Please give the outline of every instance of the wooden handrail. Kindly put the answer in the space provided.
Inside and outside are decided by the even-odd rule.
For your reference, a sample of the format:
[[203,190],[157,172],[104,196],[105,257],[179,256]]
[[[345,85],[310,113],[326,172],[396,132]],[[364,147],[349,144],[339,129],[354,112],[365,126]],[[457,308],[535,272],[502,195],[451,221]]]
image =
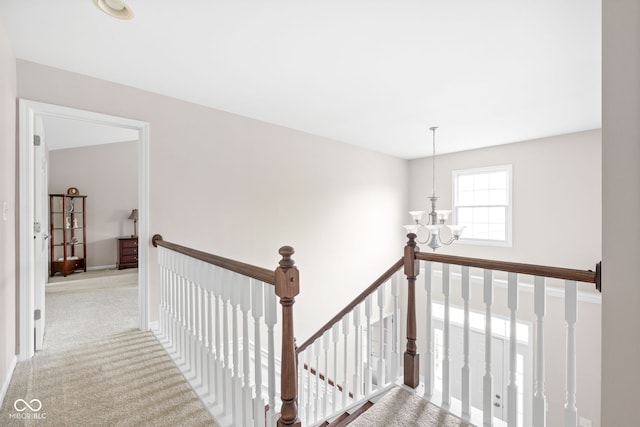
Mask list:
[[[305,363],[302,369],[310,371],[311,375],[318,376],[321,381],[325,381],[326,378],[328,384],[333,387],[336,387],[341,393],[343,390],[343,386],[339,384],[336,384],[335,381],[330,378],[326,377],[323,373],[318,372],[317,370]],[[348,394],[349,398],[353,398],[354,396],[352,392],[348,392]]]
[[366,297],[375,291],[380,286],[392,277],[393,274],[398,271],[403,264],[403,259],[400,259],[367,288],[330,320],[300,346],[296,349],[296,353],[299,354],[313,343],[317,339],[321,337],[324,333],[330,329],[348,313],[352,311],[356,306],[366,299]]
[[424,252],[415,252],[415,258],[419,260],[438,262],[457,265],[479,268],[523,274],[567,280],[571,280],[579,282],[599,284],[600,280],[600,267],[596,265],[596,271],[571,269],[520,263],[508,262],[464,257]]
[[191,257],[220,267],[257,280],[268,284],[275,285],[275,280],[274,271],[219,256],[173,243],[165,241],[159,233],[152,237],[152,243],[154,247],[161,246]]

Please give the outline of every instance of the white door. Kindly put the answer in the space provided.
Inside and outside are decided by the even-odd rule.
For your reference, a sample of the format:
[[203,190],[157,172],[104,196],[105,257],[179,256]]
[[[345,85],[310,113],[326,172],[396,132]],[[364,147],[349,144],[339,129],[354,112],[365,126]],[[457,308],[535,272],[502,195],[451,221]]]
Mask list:
[[43,344],[45,324],[45,285],[48,279],[49,239],[48,186],[47,155],[42,118],[36,115],[35,125],[33,182],[34,186],[34,248],[34,351],[41,350]]
[[[485,334],[471,329],[470,334],[470,353],[469,358],[471,374],[471,406],[481,411],[483,407],[483,381],[485,373]],[[505,392],[504,377],[505,361],[504,357],[505,343],[502,338],[494,336],[491,343],[491,371],[493,388],[492,401],[493,416],[504,421],[507,415],[505,408]],[[451,394],[454,399],[461,399],[462,393],[461,389],[463,358],[463,330],[459,325],[451,324],[450,329],[450,368]],[[437,320],[434,323],[434,344],[437,357],[442,354],[442,322]],[[436,358],[436,376],[442,368]]]

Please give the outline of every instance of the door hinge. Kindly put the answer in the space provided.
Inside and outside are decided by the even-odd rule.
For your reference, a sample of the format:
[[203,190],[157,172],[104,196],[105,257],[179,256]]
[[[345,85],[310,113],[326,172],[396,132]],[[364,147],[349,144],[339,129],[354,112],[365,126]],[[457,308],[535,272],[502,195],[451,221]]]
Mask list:
[[40,320],[41,318],[41,311],[40,309],[36,309],[35,311],[34,309],[34,321]]
[[35,222],[34,225],[34,233],[40,233],[41,231],[41,224],[39,222]]
[[39,135],[34,135],[34,145],[36,146],[40,146],[41,142],[40,137]]

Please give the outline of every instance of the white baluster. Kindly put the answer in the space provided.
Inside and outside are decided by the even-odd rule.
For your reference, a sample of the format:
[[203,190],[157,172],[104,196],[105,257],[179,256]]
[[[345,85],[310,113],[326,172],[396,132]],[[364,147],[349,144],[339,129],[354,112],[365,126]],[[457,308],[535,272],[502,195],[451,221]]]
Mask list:
[[241,285],[240,294],[240,307],[242,316],[243,364],[243,368],[241,380],[242,384],[242,417],[244,425],[248,425],[253,422],[253,405],[251,404],[253,400],[253,391],[250,384],[250,353],[249,322],[248,316],[251,306],[251,280],[247,277],[243,277],[239,284]]
[[377,297],[379,324],[379,341],[377,369],[377,388],[380,389],[386,384],[385,373],[384,345],[385,341],[384,316],[385,294],[385,285],[383,284],[377,289]]
[[484,301],[486,309],[485,318],[485,374],[483,380],[483,424],[485,427],[493,425],[493,380],[491,370],[492,352],[492,312],[491,308],[493,301],[492,274],[492,270],[484,269]]
[[566,392],[565,417],[565,427],[577,427],[576,389],[576,345],[575,324],[577,317],[577,293],[576,282],[567,280],[565,283],[565,317],[567,324],[567,345]]
[[186,257],[180,255],[180,276],[182,300],[181,305],[182,319],[181,342],[181,346],[182,364],[186,367],[188,367],[189,357],[189,344],[188,346],[190,332],[189,329],[189,288],[186,276]]
[[175,272],[173,256],[169,253],[167,253],[167,261],[169,273],[170,290],[169,319],[169,334],[170,352],[175,352],[177,339],[177,307],[178,303],[177,298],[177,280]]
[[174,275],[170,268],[169,261],[169,255],[168,250],[165,249],[164,259],[165,265],[165,275],[166,285],[167,303],[165,317],[165,339],[169,342],[169,346],[173,346],[172,337],[173,328],[175,301],[173,298],[175,286]]
[[168,342],[167,351],[171,352],[170,351],[173,346],[173,319],[174,321],[173,312],[174,306],[175,304],[173,299],[174,281],[173,271],[171,270],[170,261],[170,255],[166,249],[164,249],[164,256],[163,258],[165,266],[166,272],[167,288],[168,298],[166,319],[166,339]]
[[196,382],[196,384],[202,384],[199,380],[201,375],[200,367],[202,362],[200,357],[202,350],[201,344],[202,344],[201,318],[200,305],[200,288],[195,277],[195,269],[197,260],[192,259],[191,266],[192,271],[191,272],[192,277],[191,280],[193,298],[193,332],[192,345],[193,357],[192,355],[193,363],[193,370]]
[[425,267],[425,272],[424,276],[426,296],[426,301],[425,314],[426,312],[425,338],[426,348],[424,374],[425,378],[425,385],[424,396],[426,400],[430,400],[433,393],[433,351],[432,328],[432,264],[429,260],[424,263]]
[[180,294],[180,316],[181,320],[180,339],[180,364],[186,366],[188,363],[188,333],[189,335],[188,326],[188,287],[185,276],[185,266],[186,258],[179,254],[179,266]]
[[[209,341],[209,326],[210,322],[209,318],[210,314],[208,304],[208,292],[206,286],[207,279],[206,276],[206,263],[199,261],[197,268],[197,274],[200,292],[199,294],[200,308],[201,336],[202,334],[200,360],[201,358],[201,382],[204,387],[208,387],[209,366],[208,359],[210,342]],[[209,394],[208,388],[205,394]]]
[[229,343],[229,318],[228,307],[230,302],[231,288],[232,284],[230,280],[230,272],[223,270],[221,287],[222,286],[222,333],[223,363],[224,370],[223,379],[223,387],[222,394],[224,401],[224,415],[233,415],[232,408],[232,401],[235,400],[233,394],[230,395],[231,387],[230,383],[233,377],[233,372],[231,366]]
[[442,407],[447,410],[450,408],[451,400],[450,377],[450,300],[450,268],[449,264],[442,264],[442,291],[444,299],[444,312],[443,349],[442,372]]
[[181,327],[180,332],[180,364],[188,364],[188,347],[187,343],[188,339],[188,289],[185,277],[185,268],[184,266],[185,262],[185,257],[180,256],[178,265],[180,269],[179,273],[180,289],[180,302],[179,306],[180,310]]
[[184,276],[186,301],[185,310],[186,338],[185,343],[186,347],[185,348],[186,362],[185,371],[187,375],[185,375],[188,379],[192,379],[188,375],[193,373],[194,364],[192,359],[194,352],[191,350],[194,343],[193,318],[193,285],[190,279],[190,260],[188,257],[184,257],[184,268],[183,272]]
[[518,279],[516,273],[508,273],[508,307],[510,311],[510,328],[509,351],[509,379],[507,400],[508,408],[507,418],[509,427],[516,427],[518,422],[518,384],[516,383],[517,373],[517,320],[518,298]]
[[[208,328],[208,321],[207,298],[206,291],[204,287],[206,280],[204,273],[205,269],[205,263],[201,261],[197,261],[195,270],[196,282],[198,284],[199,328],[199,382],[204,388],[208,387],[207,379],[208,377],[208,365],[207,361],[209,344],[207,326]],[[205,394],[209,394],[209,390],[207,389]]]
[[397,379],[400,373],[400,319],[400,286],[401,276],[398,274],[394,274],[392,278],[393,317],[392,321],[393,323],[391,344],[392,350],[390,359],[390,380],[393,381]]
[[[319,365],[319,359],[321,351],[321,339],[317,339],[313,344],[314,360],[314,367],[315,372],[314,379],[315,388],[314,419],[318,420],[320,416],[320,402],[321,398],[320,391]],[[310,365],[310,372],[312,368]]]
[[305,370],[306,380],[306,392],[307,398],[305,407],[306,413],[306,424],[309,425],[312,423],[313,403],[314,400],[313,395],[311,381],[312,381],[311,368],[311,359],[312,349],[313,348],[309,347],[304,351],[306,368]]
[[365,336],[367,353],[366,355],[367,359],[364,369],[364,383],[365,390],[364,392],[367,396],[372,390],[372,363],[371,359],[372,349],[372,330],[371,326],[372,304],[372,300],[370,294],[365,300],[365,307],[366,329],[366,338]]
[[179,254],[174,253],[174,265],[175,291],[176,304],[175,307],[175,316],[176,320],[175,325],[176,330],[174,342],[176,354],[177,356],[176,363],[179,364],[183,356],[182,337],[183,339],[183,312],[184,306],[183,281],[180,274],[181,272],[180,266],[182,261]]
[[[352,316],[354,328],[354,365],[352,389],[353,389],[353,398],[356,402],[361,395],[362,385],[362,378],[361,374],[362,370],[362,344],[361,321],[361,315],[360,310],[361,304],[359,304],[353,309]],[[348,344],[347,340],[348,330],[348,324],[347,326],[347,331],[344,331],[345,363],[345,382],[343,390],[343,407],[346,406],[347,394],[348,396],[347,378],[346,374],[347,368],[347,354]],[[346,322],[344,318],[342,322]]]
[[192,378],[197,382],[198,376],[198,363],[199,365],[198,356],[200,354],[199,343],[198,306],[198,289],[194,277],[194,265],[196,260],[192,258],[188,258],[187,270],[190,298],[190,355],[189,370],[192,374]]
[[536,347],[536,376],[533,401],[533,427],[546,427],[546,398],[544,390],[545,367],[544,356],[544,321],[546,298],[546,286],[544,277],[535,277],[534,282],[534,295],[535,305],[534,310],[536,317],[536,328],[537,332]]
[[[214,375],[216,362],[214,338],[214,321],[213,314],[214,316],[213,305],[214,301],[213,292],[209,289],[205,291],[206,317],[205,321],[207,322],[207,344],[208,342],[207,351],[207,371],[206,375],[207,380],[208,398],[213,400],[215,403],[216,396],[215,379]],[[208,274],[210,272],[209,265],[205,266],[205,270]],[[212,279],[208,276],[208,282]]]
[[179,260],[176,254],[174,252],[172,255],[174,291],[174,301],[175,301],[173,310],[174,324],[173,350],[176,355],[176,363],[177,365],[181,352],[180,353],[181,340],[181,306],[182,302],[181,293],[182,288],[181,279],[178,273],[178,266]]
[[[333,375],[334,382],[332,394],[332,413],[336,413],[338,406],[338,396],[339,392],[338,385],[338,357],[339,347],[338,349],[340,334],[340,323],[335,323],[332,328],[333,348],[333,366],[334,370]],[[343,381],[342,387],[344,391],[345,385]],[[344,379],[346,380],[347,376],[345,371]],[[348,366],[345,362],[344,367]],[[346,355],[346,347],[344,352]]]
[[[330,345],[331,339],[330,333],[328,331],[323,334],[322,340],[323,342],[323,349],[324,369],[323,373],[324,377],[324,388],[322,400],[323,402],[323,409],[322,416],[324,417],[328,415],[327,409],[328,411],[329,389],[329,380],[328,353]],[[319,372],[318,375],[319,378]]]
[[160,268],[160,326],[159,324],[160,332],[158,335],[158,339],[162,341],[165,339],[167,330],[167,304],[168,304],[166,292],[167,290],[167,268],[164,262],[165,252],[164,254],[164,249],[161,245],[158,249],[158,265]]
[[349,386],[348,365],[348,340],[350,323],[349,320],[349,314],[346,314],[342,320],[342,331],[344,343],[344,347],[343,374],[344,383],[343,385],[342,402],[342,406],[345,407],[347,403]]
[[262,396],[262,367],[261,334],[261,318],[264,313],[263,283],[252,279],[252,291],[251,295],[252,307],[251,309],[254,320],[254,371],[255,397],[253,406],[253,410],[256,426],[260,427],[264,426],[265,421],[263,416],[265,405]]
[[241,408],[242,392],[242,388],[240,372],[239,353],[239,332],[238,323],[240,299],[240,291],[241,287],[239,274],[233,273],[232,276],[231,303],[232,307],[232,325],[233,331],[232,340],[233,362],[232,399],[233,400],[232,407],[234,424],[239,424],[242,419]]
[[212,380],[215,385],[216,403],[224,406],[225,393],[224,386],[224,354],[222,346],[221,329],[223,324],[222,315],[222,304],[224,304],[222,297],[222,272],[220,268],[212,266],[212,282],[214,301],[214,325],[215,347],[215,371],[211,373],[216,376]]
[[469,308],[470,292],[470,282],[469,267],[463,266],[461,270],[462,287],[461,292],[464,303],[463,347],[462,387],[461,388],[462,394],[461,398],[462,414],[462,418],[466,421],[470,421],[471,411],[470,391],[471,387],[470,366],[469,356],[470,350],[470,312]]
[[265,290],[265,321],[267,325],[268,353],[268,370],[269,368],[268,379],[269,407],[269,423],[271,424],[276,415],[276,405],[275,401],[276,389],[275,358],[274,328],[277,322],[277,300],[274,286],[268,286]]

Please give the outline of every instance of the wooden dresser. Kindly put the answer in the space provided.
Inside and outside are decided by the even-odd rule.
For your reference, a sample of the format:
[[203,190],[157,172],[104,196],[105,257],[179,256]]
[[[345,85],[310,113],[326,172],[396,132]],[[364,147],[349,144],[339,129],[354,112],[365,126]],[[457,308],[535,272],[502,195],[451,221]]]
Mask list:
[[138,237],[123,236],[117,238],[118,246],[118,256],[117,267],[119,270],[129,268],[138,268]]

